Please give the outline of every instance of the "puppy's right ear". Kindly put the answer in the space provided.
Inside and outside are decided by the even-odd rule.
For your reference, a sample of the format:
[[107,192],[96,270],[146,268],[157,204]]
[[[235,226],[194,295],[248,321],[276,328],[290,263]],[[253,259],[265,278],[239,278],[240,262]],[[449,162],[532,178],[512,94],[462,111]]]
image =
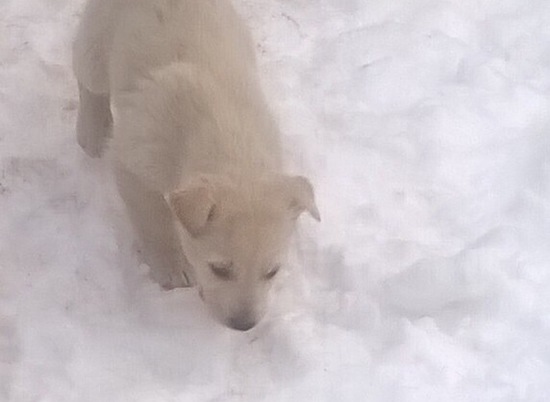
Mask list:
[[177,190],[168,195],[168,200],[170,205],[176,216],[184,228],[188,231],[191,236],[195,237],[201,234],[204,230],[208,222],[213,218],[216,205],[209,184],[205,179],[198,183],[194,183],[181,190]]
[[316,220],[320,222],[321,220],[320,214],[316,204],[313,187],[308,179],[302,176],[285,176],[283,181],[289,200],[289,209],[293,217],[297,218],[302,212],[307,211]]

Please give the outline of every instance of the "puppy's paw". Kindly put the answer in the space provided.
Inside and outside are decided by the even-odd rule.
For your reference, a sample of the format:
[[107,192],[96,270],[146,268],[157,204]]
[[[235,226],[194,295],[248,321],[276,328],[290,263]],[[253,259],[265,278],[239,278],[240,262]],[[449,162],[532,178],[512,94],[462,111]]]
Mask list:
[[170,290],[178,288],[182,288],[193,287],[190,281],[184,273],[177,272],[179,273],[172,274],[163,281],[159,282],[161,286],[164,290]]

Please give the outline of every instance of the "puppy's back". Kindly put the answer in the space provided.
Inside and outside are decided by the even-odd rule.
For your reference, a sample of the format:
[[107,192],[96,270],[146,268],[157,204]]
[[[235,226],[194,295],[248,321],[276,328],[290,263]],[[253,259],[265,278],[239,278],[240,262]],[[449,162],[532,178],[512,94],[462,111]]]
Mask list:
[[150,72],[175,62],[188,62],[208,70],[218,81],[230,84],[234,80],[248,80],[255,75],[255,57],[251,38],[247,30],[229,2],[224,0],[135,0],[131,2],[124,0],[116,0],[125,2],[123,11],[119,13],[117,28],[114,33],[113,44],[111,54],[110,71],[112,91],[122,90],[132,88],[136,81],[148,77]]
[[111,53],[111,102],[114,114],[115,128],[113,143],[115,158],[149,184],[164,192],[173,188],[186,177],[198,172],[217,173],[230,170],[256,174],[280,169],[280,148],[278,130],[264,99],[258,79],[253,44],[248,30],[227,0],[134,0],[120,13]]

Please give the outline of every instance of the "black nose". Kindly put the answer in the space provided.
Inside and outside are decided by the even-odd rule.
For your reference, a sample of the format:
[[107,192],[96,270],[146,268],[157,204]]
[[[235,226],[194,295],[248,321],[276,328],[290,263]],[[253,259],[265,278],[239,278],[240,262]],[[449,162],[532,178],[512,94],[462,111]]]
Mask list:
[[241,331],[245,331],[249,330],[255,326],[256,325],[256,321],[247,317],[233,317],[235,318],[231,318],[228,322],[228,326],[233,329]]

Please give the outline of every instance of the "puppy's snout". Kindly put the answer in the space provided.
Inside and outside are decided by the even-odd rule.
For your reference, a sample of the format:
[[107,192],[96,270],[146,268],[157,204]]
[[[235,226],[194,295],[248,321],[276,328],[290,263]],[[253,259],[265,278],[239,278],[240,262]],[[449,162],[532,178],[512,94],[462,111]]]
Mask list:
[[229,320],[227,324],[230,328],[241,331],[245,331],[249,330],[255,326],[257,322],[256,321],[256,320],[247,316],[237,316],[230,319]]

